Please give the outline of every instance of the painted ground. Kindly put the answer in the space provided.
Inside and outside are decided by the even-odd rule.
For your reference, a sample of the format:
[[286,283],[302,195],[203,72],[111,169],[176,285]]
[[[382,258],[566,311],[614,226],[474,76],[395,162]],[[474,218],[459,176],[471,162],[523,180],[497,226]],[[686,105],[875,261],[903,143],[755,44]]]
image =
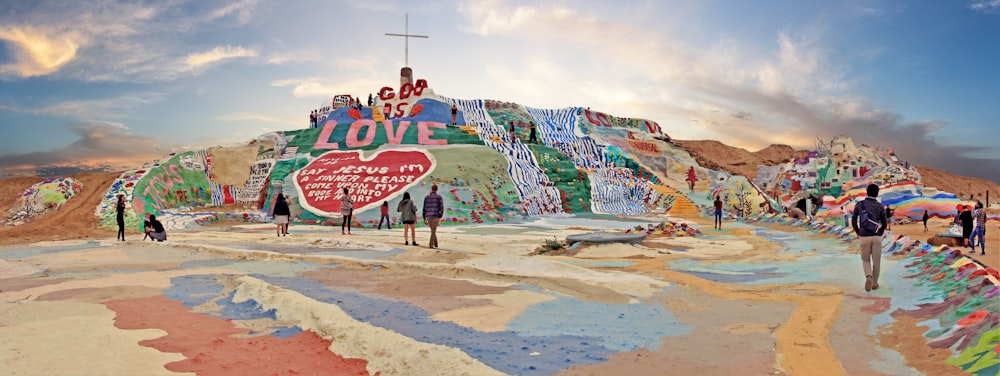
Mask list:
[[[706,230],[703,237],[651,235],[642,245],[583,245],[539,255],[538,248],[545,240],[598,229],[619,230],[655,223],[650,219],[587,215],[543,217],[519,223],[443,227],[440,250],[402,245],[400,230],[357,229],[351,237],[334,234],[331,227],[294,225],[290,236],[277,238],[271,225],[217,225],[172,232],[169,243],[93,241],[55,242],[0,248],[0,373],[63,375],[98,374],[211,374],[234,375],[309,374],[451,375],[774,374],[808,375],[857,374],[996,374],[1000,372],[997,275],[946,247],[931,247],[902,236],[887,236],[884,245],[882,289],[865,293],[853,237],[835,225],[795,221],[780,215],[726,223],[723,230]],[[427,228],[420,227],[417,239],[427,239]]]

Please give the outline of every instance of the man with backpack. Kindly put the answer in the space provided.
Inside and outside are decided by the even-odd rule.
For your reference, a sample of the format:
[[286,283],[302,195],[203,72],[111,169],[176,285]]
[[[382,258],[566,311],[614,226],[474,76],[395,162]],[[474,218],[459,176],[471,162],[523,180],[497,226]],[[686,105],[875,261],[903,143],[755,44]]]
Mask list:
[[853,229],[859,238],[860,246],[860,253],[866,278],[864,290],[869,291],[879,288],[878,281],[880,268],[881,250],[881,239],[884,233],[887,221],[886,212],[881,203],[876,200],[879,192],[879,185],[869,184],[867,188],[867,198],[855,205],[851,222]]

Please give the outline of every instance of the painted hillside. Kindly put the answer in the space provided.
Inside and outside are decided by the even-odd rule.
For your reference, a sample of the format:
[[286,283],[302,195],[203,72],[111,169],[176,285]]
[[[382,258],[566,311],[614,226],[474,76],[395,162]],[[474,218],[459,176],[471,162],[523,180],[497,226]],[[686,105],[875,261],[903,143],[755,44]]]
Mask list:
[[956,194],[925,185],[917,167],[897,156],[892,149],[855,144],[851,138],[838,137],[828,142],[822,142],[817,150],[809,151],[805,157],[774,166],[760,166],[754,182],[783,207],[792,206],[798,200],[811,194],[822,198],[822,206],[815,212],[818,217],[840,218],[853,209],[854,203],[866,197],[865,189],[867,185],[873,183],[880,186],[879,200],[895,210],[894,218],[919,220],[925,211],[933,218],[953,218],[959,205],[975,205],[975,200],[959,198]]
[[[267,132],[244,145],[179,152],[123,173],[107,190],[104,202],[95,210],[101,225],[114,226],[113,197],[124,194],[133,213],[156,214],[170,229],[214,221],[227,216],[250,221],[267,221],[270,208],[279,192],[290,198],[293,222],[308,224],[340,224],[340,198],[345,187],[354,201],[354,226],[376,226],[382,203],[388,203],[393,217],[405,192],[418,200],[429,193],[431,185],[439,186],[446,205],[445,225],[505,222],[546,215],[580,214],[706,216],[716,195],[723,200],[727,217],[745,217],[782,210],[810,193],[823,197],[819,217],[841,216],[862,194],[869,181],[883,186],[883,201],[897,208],[897,214],[917,218],[927,209],[936,217],[950,217],[960,200],[954,194],[925,187],[917,170],[888,150],[856,145],[850,139],[838,138],[816,150],[799,152],[778,145],[753,154],[725,153],[728,166],[704,157],[697,143],[672,140],[655,120],[624,118],[580,107],[556,109],[535,108],[502,101],[455,99],[436,94],[423,79],[410,82],[405,76],[399,90],[388,87],[379,89],[375,106],[361,106],[339,95],[322,109],[320,121],[298,130]],[[732,166],[759,168],[752,180],[733,171]],[[141,215],[127,216],[129,227],[140,228]],[[789,153],[799,157],[782,162],[781,156]]]
[[[731,210],[746,214],[770,211],[769,200],[744,177],[701,166],[686,150],[673,144],[655,121],[617,117],[583,108],[545,109],[492,100],[459,100],[435,94],[422,79],[402,87],[397,95],[391,87],[380,90],[380,106],[354,107],[333,105],[314,128],[266,133],[246,145],[181,152],[124,173],[106,192],[107,201],[96,209],[101,223],[110,226],[114,224],[112,198],[123,193],[134,212],[155,214],[174,228],[216,219],[222,214],[191,209],[235,205],[246,220],[263,219],[278,193],[289,197],[295,222],[313,224],[339,223],[341,190],[347,187],[354,201],[355,226],[373,226],[380,217],[378,206],[388,201],[393,213],[404,192],[422,199],[436,183],[445,198],[447,210],[444,225],[512,221],[532,216],[587,213],[621,215],[653,213],[687,216],[698,215],[716,194],[725,196]],[[131,216],[129,226],[140,227],[140,216]],[[694,190],[688,189],[689,170],[693,171]],[[531,126],[535,127],[536,141],[530,140]],[[451,107],[458,109],[453,123]]]

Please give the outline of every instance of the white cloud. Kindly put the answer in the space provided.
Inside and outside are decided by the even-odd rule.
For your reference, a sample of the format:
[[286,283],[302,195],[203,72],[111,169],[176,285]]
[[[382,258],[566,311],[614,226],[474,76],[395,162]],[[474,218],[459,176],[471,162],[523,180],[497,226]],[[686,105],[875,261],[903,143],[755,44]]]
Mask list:
[[246,49],[240,46],[234,47],[228,45],[224,47],[219,46],[205,52],[189,54],[185,60],[188,67],[192,69],[196,69],[210,64],[229,59],[245,57],[256,57],[260,53],[253,49]]
[[[35,0],[22,2],[4,3],[4,11],[0,13],[0,40],[11,46],[15,60],[0,68],[0,78],[20,78],[45,75],[50,75],[90,82],[113,81],[166,81],[194,72],[215,62],[233,58],[258,56],[258,50],[237,46],[218,47],[209,51],[191,51],[184,40],[209,24],[219,24],[221,19],[235,18],[239,25],[246,23],[252,15],[258,0],[242,0],[205,11],[198,3],[181,4],[160,1],[142,2],[118,0],[103,0],[99,6],[91,2],[68,2],[56,0]],[[226,25],[214,25],[219,29]]]
[[225,17],[230,15],[234,15],[241,25],[249,21],[258,2],[258,0],[243,0],[231,3],[217,9],[209,13],[207,20],[213,20]]
[[83,42],[82,38],[75,32],[67,32],[50,34],[30,27],[6,26],[0,26],[0,41],[6,41],[12,48],[15,62],[0,66],[0,77],[11,76],[24,78],[49,74],[56,71],[76,57],[78,50]]
[[359,79],[347,81],[339,81],[335,84],[331,84],[319,78],[294,78],[272,81],[270,85],[274,87],[291,87],[293,96],[297,98],[319,98],[328,99],[339,94],[349,94],[358,97],[363,96],[358,93],[369,93],[375,87],[380,87],[378,80],[372,79]]
[[975,0],[970,3],[969,8],[976,11],[988,14],[995,14],[1000,12],[1000,0]]

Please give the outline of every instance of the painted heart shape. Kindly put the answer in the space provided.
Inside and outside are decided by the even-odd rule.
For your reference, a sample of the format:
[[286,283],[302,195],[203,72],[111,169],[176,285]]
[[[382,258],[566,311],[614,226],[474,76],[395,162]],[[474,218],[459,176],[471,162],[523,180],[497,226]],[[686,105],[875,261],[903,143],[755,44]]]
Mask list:
[[341,151],[337,150],[325,153],[312,161],[303,168],[294,172],[292,178],[302,207],[317,215],[327,217],[340,217],[342,190],[346,187],[354,201],[354,214],[380,206],[383,201],[389,200],[416,185],[435,168],[436,162],[432,155],[423,150],[413,149],[394,149],[376,152],[366,159],[360,150]]

